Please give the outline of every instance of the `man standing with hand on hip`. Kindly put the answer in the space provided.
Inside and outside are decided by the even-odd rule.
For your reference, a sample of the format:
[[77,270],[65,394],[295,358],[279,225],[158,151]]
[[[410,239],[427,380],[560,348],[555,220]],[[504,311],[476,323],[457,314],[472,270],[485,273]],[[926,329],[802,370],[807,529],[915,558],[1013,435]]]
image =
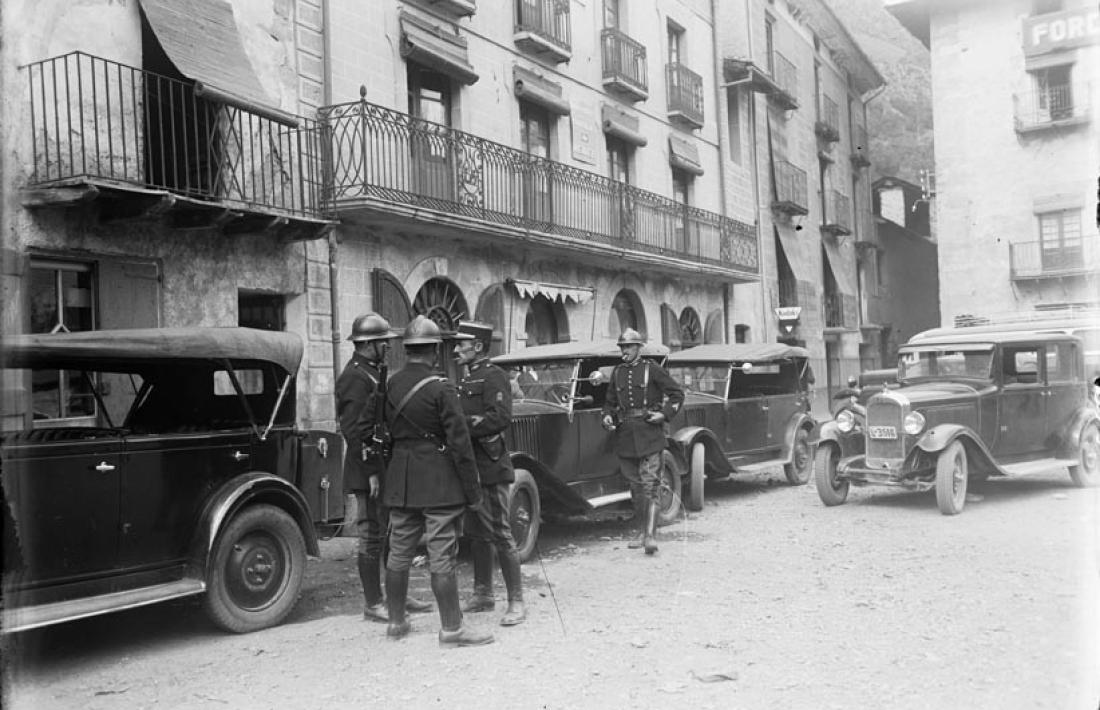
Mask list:
[[510,381],[504,371],[489,361],[488,355],[492,334],[492,325],[473,322],[460,322],[454,351],[456,360],[464,369],[457,387],[473,443],[482,489],[482,501],[478,509],[467,516],[467,533],[472,542],[474,574],[474,593],[462,610],[470,613],[493,610],[496,606],[493,591],[493,557],[496,552],[507,592],[508,606],[499,623],[504,627],[521,623],[526,619],[519,554],[509,524],[509,489],[515,475],[503,436],[512,419],[512,402]]
[[655,535],[660,491],[661,456],[666,446],[665,426],[679,410],[684,398],[682,388],[662,367],[639,356],[645,339],[634,329],[626,328],[618,339],[622,360],[612,372],[603,411],[602,426],[615,432],[615,447],[620,463],[620,471],[630,484],[636,511],[644,510],[644,525],[641,545],[648,556],[658,551]]

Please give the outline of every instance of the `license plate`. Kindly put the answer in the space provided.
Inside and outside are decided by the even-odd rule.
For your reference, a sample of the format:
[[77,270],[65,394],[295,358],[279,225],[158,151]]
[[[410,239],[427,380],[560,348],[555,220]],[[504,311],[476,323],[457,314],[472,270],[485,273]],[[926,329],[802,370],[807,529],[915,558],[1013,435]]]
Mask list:
[[895,427],[891,426],[869,426],[869,431],[870,437],[874,439],[897,439],[897,432]]

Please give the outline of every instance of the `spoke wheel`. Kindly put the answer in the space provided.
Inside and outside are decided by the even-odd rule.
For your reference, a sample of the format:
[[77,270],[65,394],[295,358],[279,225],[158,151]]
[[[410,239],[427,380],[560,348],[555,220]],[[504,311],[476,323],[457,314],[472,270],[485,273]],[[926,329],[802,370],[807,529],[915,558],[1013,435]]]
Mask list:
[[968,480],[968,464],[965,449],[960,441],[954,441],[941,452],[937,460],[935,490],[938,505],[941,513],[945,515],[955,515],[961,512],[965,506]]
[[850,482],[846,480],[838,480],[837,475],[838,452],[837,447],[831,444],[823,443],[818,447],[815,457],[813,469],[816,489],[822,502],[827,506],[837,506],[845,503],[850,487]]
[[1069,473],[1074,484],[1079,487],[1091,487],[1100,484],[1100,426],[1091,423],[1082,434],[1078,454],[1078,464],[1069,468]]
[[678,520],[681,514],[681,480],[674,463],[673,455],[667,451],[661,453],[661,461],[658,506],[658,520],[661,525],[669,524]]
[[515,473],[516,479],[509,488],[509,521],[511,532],[516,544],[520,562],[526,562],[531,558],[536,548],[541,522],[541,505],[538,490],[533,478],[527,470],[517,469]]
[[239,512],[219,535],[209,567],[207,593],[205,599],[206,610],[214,622],[227,630],[240,633],[252,631],[278,624],[291,611],[297,600],[301,588],[306,561],[305,544],[302,534],[294,520],[285,511],[270,505],[254,505]]
[[784,473],[790,485],[804,485],[810,480],[813,460],[811,456],[811,449],[809,443],[809,435],[806,430],[801,428],[796,432],[793,444],[792,457],[791,461],[784,465]]

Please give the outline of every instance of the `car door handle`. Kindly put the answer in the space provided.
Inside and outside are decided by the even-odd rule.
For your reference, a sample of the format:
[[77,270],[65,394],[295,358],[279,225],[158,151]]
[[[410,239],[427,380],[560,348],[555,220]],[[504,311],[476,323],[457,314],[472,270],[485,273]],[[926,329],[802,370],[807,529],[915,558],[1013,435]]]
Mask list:
[[231,457],[234,461],[239,462],[248,459],[251,455],[238,451],[234,451]]
[[103,461],[94,467],[96,471],[103,473],[115,470],[117,466],[111,465],[104,461]]

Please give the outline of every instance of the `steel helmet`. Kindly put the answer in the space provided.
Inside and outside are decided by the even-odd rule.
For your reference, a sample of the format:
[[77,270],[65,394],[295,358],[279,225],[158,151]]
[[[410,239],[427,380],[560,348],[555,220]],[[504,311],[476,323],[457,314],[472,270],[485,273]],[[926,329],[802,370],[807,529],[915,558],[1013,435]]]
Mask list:
[[437,344],[442,342],[441,331],[438,325],[433,321],[422,315],[417,315],[407,326],[404,332],[403,339],[403,345],[418,345]]
[[646,342],[641,334],[636,330],[632,328],[626,328],[618,338],[617,343],[619,346],[630,345],[642,345]]
[[390,324],[386,319],[374,312],[370,312],[356,318],[352,325],[351,334],[347,339],[353,342],[364,342],[368,341],[395,338],[399,336],[399,332],[391,328]]

